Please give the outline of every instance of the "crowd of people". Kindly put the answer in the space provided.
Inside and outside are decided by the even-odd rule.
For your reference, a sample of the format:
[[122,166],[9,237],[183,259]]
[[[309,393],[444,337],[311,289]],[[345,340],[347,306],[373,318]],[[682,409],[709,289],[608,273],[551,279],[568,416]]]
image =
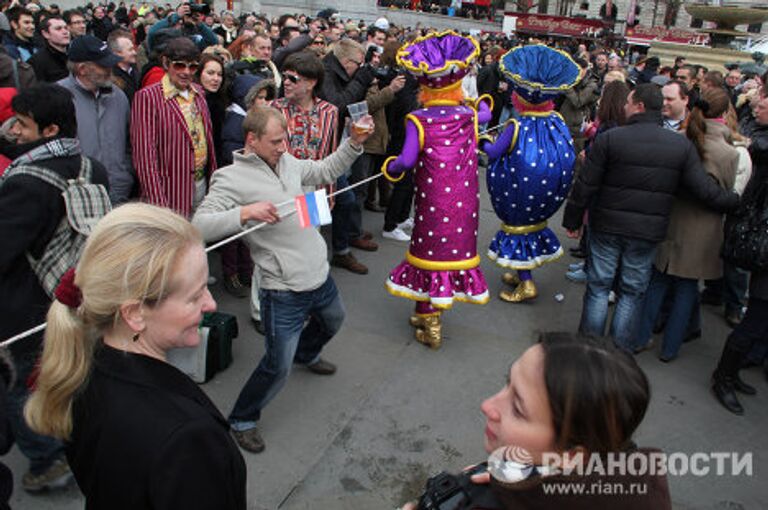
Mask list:
[[[323,347],[341,329],[346,311],[328,266],[365,276],[369,269],[355,257],[355,250],[378,251],[372,225],[364,226],[362,210],[381,213],[381,238],[406,244],[414,238],[414,174],[362,183],[425,136],[405,116],[436,98],[418,92],[424,81],[399,65],[398,50],[436,30],[395,26],[383,17],[370,24],[343,19],[330,8],[313,16],[287,14],[274,19],[252,13],[212,12],[207,5],[93,4],[62,12],[54,5],[15,2],[0,5],[0,235],[6,240],[0,256],[0,340],[47,321],[47,333],[27,336],[0,353],[1,447],[7,452],[14,440],[30,464],[21,486],[32,493],[65,486],[73,475],[91,508],[245,508],[245,466],[239,449],[259,454],[266,446],[257,426],[264,408],[284,385],[294,363],[322,377],[336,373],[336,365],[321,356]],[[658,359],[670,363],[701,335],[700,303],[724,307],[723,316],[733,330],[714,369],[712,387],[719,402],[734,414],[745,412],[736,393],[757,393],[738,376],[742,366],[765,364],[768,341],[768,267],[748,272],[721,256],[725,219],[768,204],[768,78],[731,69],[725,74],[679,59],[664,68],[657,57],[629,56],[593,41],[524,39],[482,33],[477,60],[459,80],[470,117],[492,131],[519,115],[499,61],[512,46],[539,43],[559,48],[578,65],[578,80],[553,105],[569,131],[578,159],[562,222],[569,236],[580,241],[570,252],[585,261],[570,266],[565,278],[586,285],[579,335],[546,335],[513,366],[506,389],[484,403],[487,453],[511,443],[535,453],[581,448],[601,454],[626,448],[648,405],[648,383],[632,356],[654,348],[653,334],[664,332]],[[168,349],[197,345],[201,315],[217,308],[207,287],[217,281],[249,307],[254,330],[265,337],[266,353],[243,386],[227,418],[190,380],[165,362]],[[317,228],[300,228],[292,198],[323,187],[331,196],[330,248]],[[540,437],[532,437],[507,417],[512,399],[503,392],[527,396],[529,419],[544,424]],[[222,274],[210,278],[204,246],[258,223],[268,224],[220,248]],[[654,491],[626,508],[670,508],[666,479],[653,480]],[[499,495],[508,509],[543,496],[538,486]],[[591,375],[557,383],[552,375],[576,368]],[[11,472],[0,469],[0,499],[12,489]],[[352,121],[349,106],[364,102],[368,115]],[[590,407],[590,395],[603,395],[608,409]],[[429,337],[428,311],[415,334]],[[604,430],[606,437],[596,437],[586,425]],[[606,333],[609,305],[616,307]],[[627,383],[617,394],[614,380]]]

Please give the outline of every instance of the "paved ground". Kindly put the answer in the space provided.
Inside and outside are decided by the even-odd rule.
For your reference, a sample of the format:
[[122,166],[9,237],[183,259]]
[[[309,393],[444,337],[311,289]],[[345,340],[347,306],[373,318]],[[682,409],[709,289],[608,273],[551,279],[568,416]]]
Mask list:
[[[457,470],[483,458],[482,438],[484,423],[479,410],[481,400],[501,388],[509,364],[544,330],[574,330],[578,324],[583,287],[564,280],[567,257],[536,272],[540,295],[536,303],[513,306],[494,299],[501,287],[501,269],[484,259],[483,265],[494,298],[487,306],[457,305],[444,319],[445,345],[434,353],[414,341],[407,320],[412,304],[387,295],[382,286],[388,272],[403,256],[405,244],[379,239],[382,216],[366,212],[366,225],[375,232],[382,249],[373,254],[355,252],[372,269],[367,277],[332,270],[347,306],[348,318],[339,336],[329,345],[325,355],[341,367],[336,377],[322,378],[297,368],[283,390],[265,411],[261,425],[268,449],[261,455],[244,454],[248,468],[248,500],[250,509],[391,509],[418,495],[427,476],[443,469]],[[719,406],[709,392],[708,380],[728,331],[717,309],[704,307],[704,338],[684,346],[679,360],[662,365],[651,351],[638,357],[653,384],[652,406],[636,437],[639,445],[660,447],[668,452],[754,452],[754,474],[750,477],[670,477],[670,482],[675,509],[763,509],[768,507],[768,492],[763,481],[768,443],[765,438],[765,425],[768,421],[768,385],[759,370],[745,370],[742,377],[759,388],[759,396],[742,398],[747,411],[744,417],[733,416]],[[239,315],[241,334],[234,344],[235,360],[233,366],[202,387],[227,414],[240,387],[263,353],[263,341],[249,326],[246,303],[224,296],[218,284],[214,290],[221,310]],[[18,478],[11,506],[19,510],[69,509],[83,508],[83,500],[76,488],[46,496],[28,496],[17,483],[27,464],[15,448],[5,459]],[[484,195],[480,237],[480,246],[486,246],[498,223]],[[564,302],[554,300],[556,292],[565,294]]]

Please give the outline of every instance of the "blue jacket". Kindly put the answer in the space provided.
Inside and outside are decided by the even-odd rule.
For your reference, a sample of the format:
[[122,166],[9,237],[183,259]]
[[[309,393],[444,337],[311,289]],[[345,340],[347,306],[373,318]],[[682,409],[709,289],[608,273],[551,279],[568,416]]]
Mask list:
[[232,152],[243,148],[245,141],[242,124],[246,114],[245,110],[237,103],[233,103],[227,108],[222,129],[222,146],[221,151],[222,161],[221,166],[233,164]]
[[22,62],[26,62],[36,53],[38,49],[32,40],[28,41],[23,41],[14,36],[12,33],[4,35],[2,43],[6,50],[9,56]]

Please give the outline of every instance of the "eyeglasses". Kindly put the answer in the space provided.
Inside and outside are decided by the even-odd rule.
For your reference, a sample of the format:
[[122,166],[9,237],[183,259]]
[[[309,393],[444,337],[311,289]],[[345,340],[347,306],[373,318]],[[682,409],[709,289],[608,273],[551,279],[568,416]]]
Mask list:
[[174,61],[172,61],[171,66],[174,70],[180,72],[186,70],[193,73],[197,71],[199,67],[199,62]]
[[353,63],[358,67],[362,66],[363,62],[361,61],[357,61],[352,59],[348,59],[349,61]]
[[301,79],[301,77],[297,75],[284,73],[283,76],[284,79],[289,81],[295,84],[299,82]]

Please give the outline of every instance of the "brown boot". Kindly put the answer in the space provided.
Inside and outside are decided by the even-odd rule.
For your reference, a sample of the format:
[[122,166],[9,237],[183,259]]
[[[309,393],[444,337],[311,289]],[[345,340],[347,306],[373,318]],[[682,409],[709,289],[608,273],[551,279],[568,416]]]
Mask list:
[[349,253],[342,255],[337,254],[332,257],[331,264],[333,266],[342,268],[354,273],[364,275],[368,273],[368,268],[357,260],[352,253]]
[[422,327],[417,328],[415,332],[415,337],[417,341],[434,349],[440,348],[442,342],[441,333],[441,323],[440,314],[436,314],[423,317],[422,322]]
[[504,301],[514,303],[518,303],[536,298],[538,294],[533,280],[524,280],[511,292],[505,290],[500,293],[500,298]]
[[502,275],[502,282],[513,287],[518,286],[521,282],[520,278],[516,272],[507,272]]

